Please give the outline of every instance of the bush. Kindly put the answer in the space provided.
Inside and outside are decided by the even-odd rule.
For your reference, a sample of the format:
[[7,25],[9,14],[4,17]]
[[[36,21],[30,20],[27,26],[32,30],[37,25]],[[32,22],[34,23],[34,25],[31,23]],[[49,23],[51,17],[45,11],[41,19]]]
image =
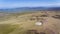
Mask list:
[[36,30],[29,30],[28,29],[27,34],[38,34]]
[[46,15],[42,15],[39,17],[49,17]]
[[60,19],[60,15],[56,15],[51,17],[54,17],[52,18]]

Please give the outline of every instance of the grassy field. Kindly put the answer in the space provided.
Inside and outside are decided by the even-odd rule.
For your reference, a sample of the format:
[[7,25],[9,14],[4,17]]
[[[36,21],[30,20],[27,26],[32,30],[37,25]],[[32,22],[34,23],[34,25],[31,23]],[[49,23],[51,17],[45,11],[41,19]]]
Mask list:
[[[41,34],[41,32],[48,34],[60,34],[60,12],[56,12],[52,11],[54,12],[46,11],[47,12],[42,11],[40,12],[35,12],[27,13],[29,12],[25,13],[18,13],[9,15],[2,18],[0,18],[0,34]],[[34,24],[38,21],[42,21],[43,21],[43,25],[39,26],[38,26]],[[36,17],[38,17],[38,20],[37,19]],[[58,17],[55,16],[58,15]],[[45,15],[45,16],[44,17],[44,15]],[[52,17],[53,16],[55,17]],[[41,20],[41,18],[42,18],[42,19]],[[46,20],[48,21],[45,21]]]

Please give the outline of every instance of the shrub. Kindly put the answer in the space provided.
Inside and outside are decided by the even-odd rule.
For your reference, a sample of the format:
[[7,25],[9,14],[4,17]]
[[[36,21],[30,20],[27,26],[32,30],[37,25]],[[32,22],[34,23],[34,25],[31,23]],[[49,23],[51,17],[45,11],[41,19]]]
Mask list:
[[54,17],[52,18],[60,19],[60,15],[56,15],[51,17]]
[[39,17],[49,17],[46,15],[42,15]]

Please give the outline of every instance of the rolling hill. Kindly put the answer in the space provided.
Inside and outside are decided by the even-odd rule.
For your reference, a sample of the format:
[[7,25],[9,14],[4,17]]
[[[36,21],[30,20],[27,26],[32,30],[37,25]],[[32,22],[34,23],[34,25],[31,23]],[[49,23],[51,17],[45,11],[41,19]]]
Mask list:
[[[0,34],[39,34],[43,33],[48,34],[60,34],[60,26],[59,28],[60,24],[60,18],[59,20],[60,16],[60,12],[57,12],[57,13],[54,11],[41,11],[39,12],[33,12],[29,13],[31,12],[28,12],[24,13],[26,12],[22,13],[13,13],[8,15],[4,17],[1,17],[4,19],[0,19]],[[43,24],[41,25],[37,25],[34,23],[42,21]],[[3,14],[5,15],[4,12]],[[47,13],[46,14],[46,12],[47,12]],[[7,13],[6,12],[6,14],[7,14]],[[56,16],[57,15],[59,16]],[[53,16],[54,16],[54,17],[53,18]]]

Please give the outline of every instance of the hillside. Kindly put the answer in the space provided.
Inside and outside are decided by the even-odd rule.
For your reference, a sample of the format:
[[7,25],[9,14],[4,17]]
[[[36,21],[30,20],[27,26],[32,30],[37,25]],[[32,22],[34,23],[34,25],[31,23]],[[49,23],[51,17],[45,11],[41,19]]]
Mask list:
[[[0,34],[60,34],[60,12],[50,11],[41,11],[39,12],[33,12],[29,13],[31,12],[27,13],[29,12],[25,13],[13,13],[6,16],[2,17],[3,18],[2,21],[0,17]],[[43,24],[41,25],[36,25],[36,22],[41,22]],[[4,17],[5,17],[5,18],[4,19]]]

